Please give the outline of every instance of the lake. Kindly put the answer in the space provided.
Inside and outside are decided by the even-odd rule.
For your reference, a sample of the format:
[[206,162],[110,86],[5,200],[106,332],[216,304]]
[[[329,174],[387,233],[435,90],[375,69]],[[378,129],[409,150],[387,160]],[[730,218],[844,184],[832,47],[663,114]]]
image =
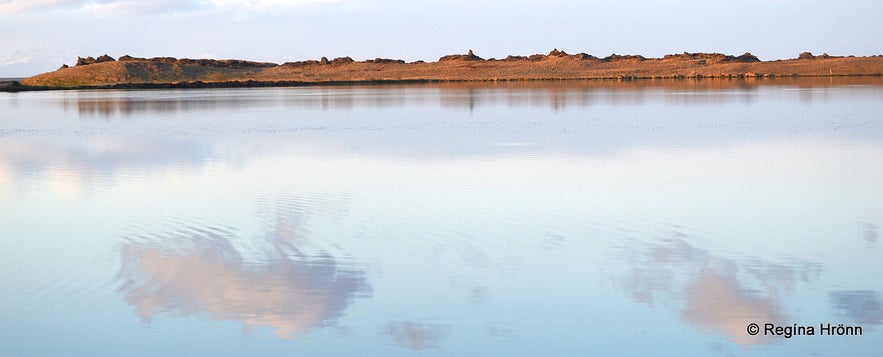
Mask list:
[[883,348],[883,78],[753,80],[535,82],[183,90],[97,90],[0,93],[0,355],[542,355],[879,355]]

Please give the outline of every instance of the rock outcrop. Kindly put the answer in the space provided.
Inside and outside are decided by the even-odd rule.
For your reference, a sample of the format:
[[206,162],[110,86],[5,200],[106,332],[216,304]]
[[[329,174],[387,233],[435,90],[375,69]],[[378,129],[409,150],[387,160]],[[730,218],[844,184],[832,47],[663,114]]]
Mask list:
[[78,58],[76,64],[76,66],[83,66],[95,63],[95,58],[94,58],[90,56],[85,58],[79,57]]
[[351,63],[355,62],[351,57],[345,56],[347,57],[338,57],[334,59],[329,62],[333,65],[342,65]]
[[469,61],[481,61],[485,59],[475,55],[471,49],[469,49],[467,54],[451,55],[442,56],[439,60],[439,62],[450,61],[454,60]]
[[745,52],[744,54],[735,57],[735,61],[742,62],[761,62],[759,58],[755,56],[748,52]]
[[110,62],[112,62],[116,60],[112,57],[106,54],[103,55],[98,57],[95,61],[95,63]]
[[515,61],[541,61],[549,59],[554,58],[562,59],[567,58],[579,60],[598,59],[597,57],[584,53],[580,53],[572,55],[568,54],[564,51],[555,48],[547,55],[539,54],[535,54],[528,56],[522,56],[510,55],[500,61],[512,62]]
[[723,63],[732,62],[761,62],[757,57],[746,52],[746,53],[740,56],[726,55],[719,53],[693,53],[685,52],[681,54],[672,54],[666,55],[661,59],[666,60],[691,60],[696,61],[701,64]]
[[624,55],[611,54],[611,55],[606,57],[601,60],[603,61],[608,62],[629,61],[627,60],[643,61],[647,59],[643,56],[639,55]]
[[374,60],[370,59],[363,62],[364,63],[386,64],[392,63],[403,64],[407,63],[403,60],[399,60],[383,58],[375,58]]
[[148,61],[162,63],[173,63],[177,61],[177,58],[173,57],[152,57],[154,58],[149,58]]
[[816,55],[815,57],[811,52],[801,52],[797,58],[797,59],[808,60],[816,59]]
[[110,62],[114,62],[115,59],[106,54],[105,54],[98,57],[97,59],[93,57],[89,56],[85,58],[79,57],[77,61],[76,66],[81,66],[93,64],[97,63]]
[[190,65],[223,68],[232,68],[236,69],[249,68],[268,68],[278,66],[275,63],[259,62],[240,60],[223,60],[201,59],[188,59],[186,58],[175,60],[172,57],[171,60],[166,60],[166,58],[162,58],[159,62],[177,63],[181,65]]
[[143,61],[148,59],[145,58],[133,57],[129,55],[124,55],[120,57],[119,57],[118,61],[124,62],[127,61],[134,61],[139,60]]
[[569,55],[566,52],[558,50],[559,49],[555,48],[547,55],[550,57],[565,57]]
[[320,61],[314,60],[306,60],[304,61],[300,61],[286,62],[281,65],[281,66],[286,67],[300,67],[312,65],[318,65]]

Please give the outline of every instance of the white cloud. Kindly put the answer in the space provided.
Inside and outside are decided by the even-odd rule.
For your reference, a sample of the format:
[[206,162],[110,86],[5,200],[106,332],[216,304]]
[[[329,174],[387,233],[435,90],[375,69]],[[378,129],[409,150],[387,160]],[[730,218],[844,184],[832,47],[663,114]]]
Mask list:
[[337,0],[208,0],[212,5],[219,6],[241,6],[253,8],[265,8],[285,6],[294,6],[314,3],[331,2],[340,2]]
[[69,48],[54,50],[32,48],[28,49],[20,49],[13,52],[0,53],[0,77],[24,77],[53,70],[56,69],[64,63],[73,64],[77,56],[77,52]]
[[101,0],[88,2],[84,7],[85,9],[98,15],[141,15],[172,14],[187,13],[207,9],[212,5],[209,2],[201,0],[188,0],[184,1],[168,0]]
[[338,2],[340,0],[185,0],[181,1],[169,0],[0,0],[0,14],[30,13],[57,10],[85,10],[100,15],[136,15],[182,13],[218,8],[225,8],[244,9],[254,11],[260,11],[274,8],[304,5],[317,3]]
[[42,61],[48,57],[57,58],[61,57],[61,53],[54,51],[50,51],[32,48],[33,49],[20,49],[11,54],[0,59],[0,67],[16,64],[27,64]]
[[72,9],[80,7],[89,2],[88,0],[0,0],[0,14],[24,13],[56,9]]
[[25,64],[33,62],[35,60],[35,56],[31,55],[26,55],[22,56],[14,56],[10,57],[0,60],[0,67],[3,67],[16,64]]

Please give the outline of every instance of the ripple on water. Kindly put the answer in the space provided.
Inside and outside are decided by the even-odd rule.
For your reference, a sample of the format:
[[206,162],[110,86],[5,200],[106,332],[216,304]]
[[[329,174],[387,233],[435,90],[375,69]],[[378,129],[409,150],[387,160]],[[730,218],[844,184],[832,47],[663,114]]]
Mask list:
[[[0,302],[21,317],[39,309],[76,313],[123,307],[135,312],[120,319],[202,319],[266,328],[287,339],[334,325],[353,325],[353,341],[374,340],[417,352],[489,341],[523,354],[531,344],[585,352],[585,345],[554,342],[583,334],[630,346],[637,336],[656,349],[659,338],[675,337],[773,348],[777,340],[745,335],[746,323],[766,321],[784,324],[827,315],[877,328],[881,324],[880,285],[871,272],[879,268],[880,148],[879,92],[843,90],[784,94],[750,88],[713,88],[711,94],[679,81],[676,91],[633,83],[637,88],[571,88],[559,83],[526,88],[436,87],[319,88],[256,90],[66,92],[31,106],[33,118],[0,122],[0,209],[12,213],[27,206],[34,220],[6,219],[0,229],[27,233],[5,246],[16,270],[5,273],[0,290]],[[172,336],[159,322],[152,331],[124,336],[143,342]],[[585,329],[605,320],[629,323],[626,331]],[[53,321],[79,326],[88,334],[101,328],[84,321],[56,317]],[[323,344],[333,332],[300,339],[306,348]],[[778,343],[786,349],[808,340]],[[236,340],[228,346],[254,346]]]
[[[238,321],[249,327],[271,327],[279,337],[294,338],[311,329],[332,324],[355,298],[369,296],[372,290],[361,269],[325,251],[306,249],[311,238],[307,235],[292,234],[292,227],[300,224],[294,217],[305,212],[296,209],[303,198],[281,200],[273,219],[268,219],[265,225],[266,232],[246,239],[260,240],[251,246],[235,243],[244,238],[230,227],[185,219],[176,219],[169,225],[177,227],[168,231],[151,231],[122,238],[120,244],[121,267],[117,278],[118,290],[143,320],[151,320],[157,315],[206,317],[216,320]],[[256,251],[245,252],[243,247],[257,247]]]

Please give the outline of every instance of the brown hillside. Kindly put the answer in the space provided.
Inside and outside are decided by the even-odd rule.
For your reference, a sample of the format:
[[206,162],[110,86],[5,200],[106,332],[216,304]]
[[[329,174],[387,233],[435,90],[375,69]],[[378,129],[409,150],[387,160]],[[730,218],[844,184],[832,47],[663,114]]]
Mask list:
[[257,83],[321,83],[387,81],[472,81],[630,78],[704,78],[883,75],[883,57],[837,57],[804,53],[796,59],[763,62],[748,53],[738,56],[710,53],[687,53],[665,56],[661,58],[647,58],[637,55],[613,55],[601,58],[581,53],[571,55],[555,49],[547,55],[510,56],[505,59],[484,59],[472,53],[444,56],[437,62],[411,62],[381,58],[357,62],[347,57],[275,64],[237,60],[179,59],[164,57],[147,59],[124,56],[118,60],[106,55],[96,58],[80,58],[74,67],[64,66],[58,70],[21,80],[23,86],[59,88],[129,86],[156,84],[205,83],[238,83],[250,81]]

